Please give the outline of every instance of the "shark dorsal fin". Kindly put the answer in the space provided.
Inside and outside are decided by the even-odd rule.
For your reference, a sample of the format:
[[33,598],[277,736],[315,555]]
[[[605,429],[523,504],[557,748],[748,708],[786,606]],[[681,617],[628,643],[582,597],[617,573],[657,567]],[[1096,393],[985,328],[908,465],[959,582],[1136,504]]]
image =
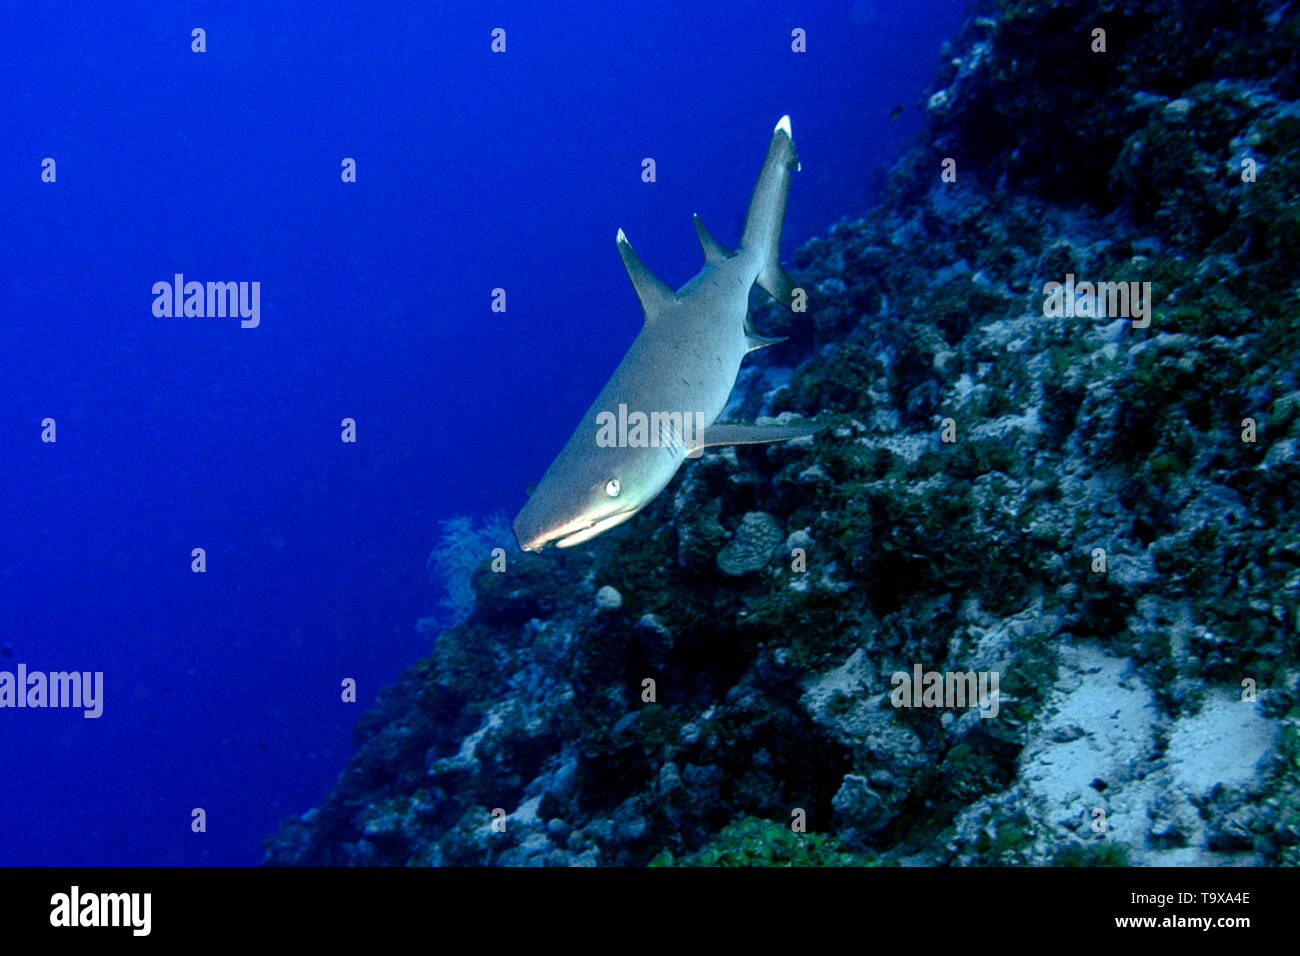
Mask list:
[[718,262],[733,257],[735,253],[729,250],[713,237],[697,214],[693,214],[694,225],[704,253],[706,263]]
[[677,298],[673,290],[654,275],[643,263],[633,249],[623,231],[619,229],[616,239],[621,257],[641,303],[646,320],[650,321],[676,303]]

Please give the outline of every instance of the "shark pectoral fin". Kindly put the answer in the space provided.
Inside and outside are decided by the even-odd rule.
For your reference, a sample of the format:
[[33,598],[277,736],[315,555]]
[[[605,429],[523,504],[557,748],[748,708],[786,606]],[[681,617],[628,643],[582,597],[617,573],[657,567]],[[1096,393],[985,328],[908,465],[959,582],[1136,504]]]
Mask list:
[[621,257],[640,301],[646,320],[650,320],[673,305],[677,302],[675,292],[654,275],[643,263],[633,249],[621,227],[617,234],[616,240]]
[[703,448],[713,446],[737,444],[757,444],[784,441],[813,435],[824,426],[815,424],[777,425],[714,425],[705,429],[701,437],[689,447],[686,458],[698,458]]
[[786,337],[772,338],[767,338],[752,332],[746,334],[747,348],[747,353],[782,343],[788,339]]
[[702,247],[706,263],[712,263],[722,261],[733,257],[735,253],[725,247],[713,237],[697,214],[693,214],[693,220],[696,232]]

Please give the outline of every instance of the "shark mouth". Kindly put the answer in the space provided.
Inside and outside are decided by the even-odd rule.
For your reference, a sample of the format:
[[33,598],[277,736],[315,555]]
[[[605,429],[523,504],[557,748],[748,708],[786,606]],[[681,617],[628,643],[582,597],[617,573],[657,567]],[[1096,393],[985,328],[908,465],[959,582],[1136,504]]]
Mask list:
[[554,531],[527,544],[520,542],[521,550],[531,552],[540,552],[553,545],[558,548],[567,548],[587,540],[631,518],[640,509],[633,509],[613,514],[594,522],[580,518],[566,524]]
[[556,548],[566,548],[578,544],[604,532],[609,529],[628,520],[635,514],[637,510],[631,510],[611,515],[585,528],[556,541]]

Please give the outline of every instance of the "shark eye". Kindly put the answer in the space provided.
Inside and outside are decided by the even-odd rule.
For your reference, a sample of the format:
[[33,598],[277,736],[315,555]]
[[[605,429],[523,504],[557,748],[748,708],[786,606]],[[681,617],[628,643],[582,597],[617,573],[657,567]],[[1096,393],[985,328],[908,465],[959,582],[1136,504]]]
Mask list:
[[608,496],[612,498],[618,496],[621,488],[619,480],[616,478],[610,478],[605,485],[605,491]]

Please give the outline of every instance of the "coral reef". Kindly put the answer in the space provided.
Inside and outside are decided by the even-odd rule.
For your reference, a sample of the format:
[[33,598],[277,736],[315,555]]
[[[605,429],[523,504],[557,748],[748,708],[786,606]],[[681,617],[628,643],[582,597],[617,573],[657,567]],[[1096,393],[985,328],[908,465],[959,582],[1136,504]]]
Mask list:
[[498,547],[510,552],[517,551],[517,546],[509,522],[503,512],[490,515],[478,528],[471,516],[456,516],[440,522],[440,539],[426,561],[426,567],[432,580],[441,584],[444,594],[440,601],[441,615],[422,619],[416,624],[419,629],[426,632],[461,624],[473,610],[476,598],[471,579],[486,554]]

